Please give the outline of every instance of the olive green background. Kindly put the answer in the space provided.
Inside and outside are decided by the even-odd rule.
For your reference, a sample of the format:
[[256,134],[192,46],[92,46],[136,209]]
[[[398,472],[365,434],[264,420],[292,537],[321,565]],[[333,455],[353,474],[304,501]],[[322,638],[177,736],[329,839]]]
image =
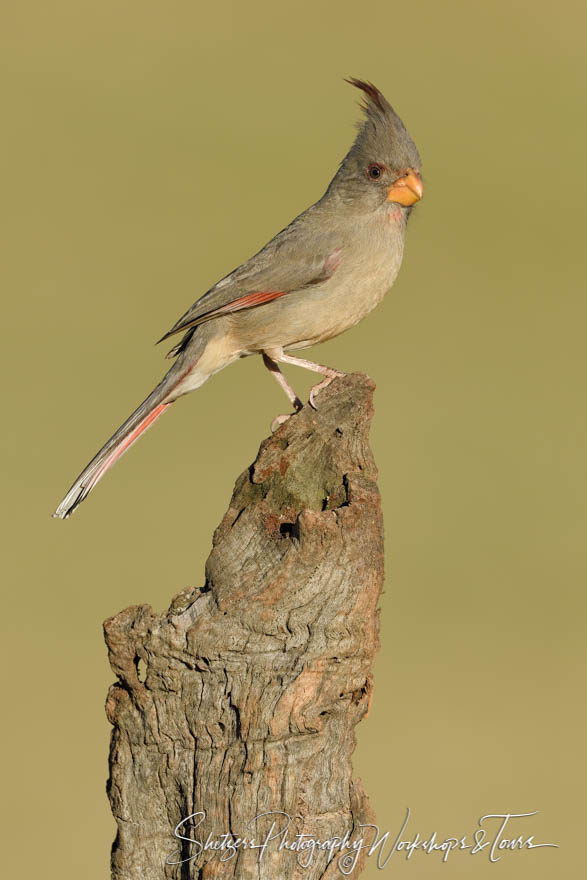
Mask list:
[[[213,530],[225,509],[236,477],[248,465],[285,399],[257,358],[236,363],[172,409],[67,523],[49,516],[79,470],[162,375],[164,351],[152,344],[198,296],[320,196],[354,137],[358,96],[341,79],[349,74],[372,79],[395,105],[422,151],[426,195],[411,217],[404,267],[387,301],[357,328],[309,354],[341,369],[366,371],[378,383],[373,438],[385,511],[387,568],[374,702],[369,718],[359,726],[355,768],[364,781],[382,829],[397,833],[409,805],[411,833],[470,837],[482,813],[540,811],[514,828],[561,847],[509,854],[491,865],[486,854],[416,855],[407,863],[396,854],[382,874],[371,859],[365,877],[571,877],[583,870],[586,523],[585,390],[585,13],[580,2],[370,2],[227,3],[4,0],[1,12],[3,273],[3,614],[3,871],[9,876],[105,878],[114,826],[104,791],[109,731],[102,704],[112,675],[102,640],[101,621],[130,604],[148,602],[159,611],[186,584],[200,584]],[[292,368],[287,375],[305,394],[312,378]]]

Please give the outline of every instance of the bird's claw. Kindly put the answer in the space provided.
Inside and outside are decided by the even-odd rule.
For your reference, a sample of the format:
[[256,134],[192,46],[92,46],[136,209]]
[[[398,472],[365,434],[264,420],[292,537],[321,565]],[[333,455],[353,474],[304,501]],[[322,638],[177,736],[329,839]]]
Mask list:
[[273,420],[270,427],[271,432],[273,433],[295,413],[291,413],[289,414],[284,414],[276,416]]
[[327,375],[323,380],[311,389],[309,397],[309,405],[315,410],[317,410],[315,399],[316,395],[333,381],[334,378],[343,377],[347,374],[339,371],[332,371],[332,375]]

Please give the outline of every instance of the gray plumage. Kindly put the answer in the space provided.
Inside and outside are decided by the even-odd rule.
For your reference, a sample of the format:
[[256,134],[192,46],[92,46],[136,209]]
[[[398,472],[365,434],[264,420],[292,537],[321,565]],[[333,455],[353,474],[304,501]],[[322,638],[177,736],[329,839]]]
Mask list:
[[401,120],[381,93],[372,85],[352,78],[349,82],[363,91],[364,118],[355,140],[321,199],[293,220],[260,251],[212,287],[191,306],[162,338],[184,334],[168,355],[178,358],[165,377],[84,469],[53,515],[65,519],[91,490],[105,472],[172,401],[203,384],[210,376],[240,357],[259,353],[297,408],[301,403],[277,367],[280,362],[292,363],[318,371],[326,377],[317,390],[338,372],[285,353],[326,340],[352,327],[377,305],[396,278],[401,264],[406,226],[412,206],[422,195],[420,155]]

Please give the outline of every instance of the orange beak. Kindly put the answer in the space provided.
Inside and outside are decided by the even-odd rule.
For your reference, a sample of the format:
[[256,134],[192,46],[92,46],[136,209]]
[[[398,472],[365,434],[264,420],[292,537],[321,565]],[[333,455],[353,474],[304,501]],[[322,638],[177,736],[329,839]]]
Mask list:
[[412,169],[408,169],[406,173],[391,186],[388,191],[387,200],[398,203],[404,206],[410,206],[414,204],[423,197],[423,186],[422,181],[418,173]]

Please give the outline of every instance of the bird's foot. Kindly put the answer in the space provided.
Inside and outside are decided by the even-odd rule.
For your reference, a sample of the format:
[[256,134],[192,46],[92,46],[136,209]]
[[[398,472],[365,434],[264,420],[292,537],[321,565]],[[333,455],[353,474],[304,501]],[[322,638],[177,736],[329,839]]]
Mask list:
[[332,369],[329,372],[323,380],[312,388],[310,392],[309,399],[310,406],[315,410],[318,410],[315,402],[315,398],[317,394],[331,383],[334,378],[346,376],[346,373]]
[[296,413],[291,413],[289,414],[284,414],[276,416],[273,420],[270,427],[271,432],[273,433],[293,415]]
[[295,409],[295,413],[284,414],[276,416],[272,422],[270,427],[272,434],[293,415],[297,413],[303,408],[303,404],[300,399],[296,396],[293,402]]

